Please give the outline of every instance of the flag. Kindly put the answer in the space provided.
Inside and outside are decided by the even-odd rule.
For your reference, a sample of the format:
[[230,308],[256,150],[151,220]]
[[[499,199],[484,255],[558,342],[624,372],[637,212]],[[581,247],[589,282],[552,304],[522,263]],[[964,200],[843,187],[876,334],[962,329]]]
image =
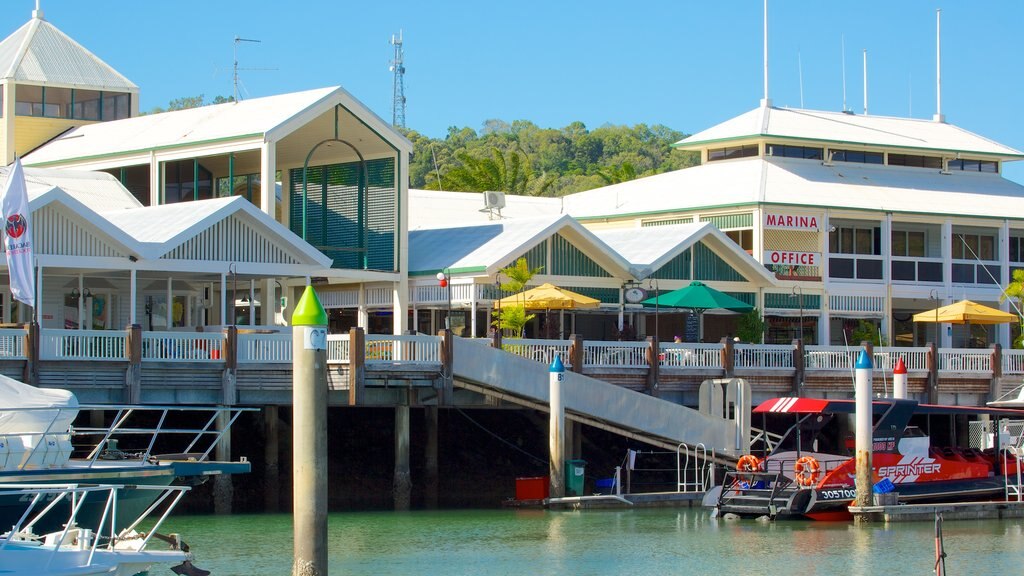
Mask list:
[[16,158],[9,171],[0,199],[4,223],[4,243],[10,279],[11,294],[15,299],[35,308],[35,284],[34,259],[28,197],[24,174],[20,159]]

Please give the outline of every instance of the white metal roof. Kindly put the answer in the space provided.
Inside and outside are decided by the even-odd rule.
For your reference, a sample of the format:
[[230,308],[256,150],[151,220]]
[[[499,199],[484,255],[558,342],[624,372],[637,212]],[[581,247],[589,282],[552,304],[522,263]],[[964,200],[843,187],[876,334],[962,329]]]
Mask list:
[[697,149],[718,142],[751,138],[773,137],[871,146],[971,153],[1013,158],[1024,156],[1020,151],[1003,145],[948,123],[926,120],[771,107],[759,107],[681,140],[673,146],[683,149]]
[[945,175],[934,169],[835,162],[830,167],[813,160],[753,157],[744,159],[715,162],[570,195],[564,198],[566,212],[580,219],[750,205],[758,203],[857,209],[906,213],[1011,218],[1024,216],[1024,187],[993,173],[952,172]]
[[137,91],[137,86],[100,59],[41,17],[34,17],[0,43],[0,71],[2,78],[19,82],[126,92]]
[[490,275],[545,239],[557,233],[563,235],[576,247],[588,255],[612,275],[620,278],[630,276],[628,262],[570,216],[554,216],[497,221],[478,225],[409,231],[409,274],[428,273],[447,268],[456,273],[460,271],[481,271]]
[[310,110],[322,113],[319,109],[343,100],[358,110],[361,120],[374,123],[374,129],[398,148],[410,153],[412,144],[355,101],[348,92],[338,86],[182,110],[81,126],[70,130],[24,157],[25,165],[43,165],[144,151],[188,146],[248,138],[262,142],[271,131],[280,132],[298,128]]
[[511,195],[505,194],[505,206],[499,211],[485,210],[484,193],[478,192],[451,192],[416,189],[409,189],[409,230],[451,227],[455,223],[461,225],[528,218],[535,218],[542,215],[561,214],[562,198]]
[[678,255],[701,241],[752,283],[763,286],[776,286],[775,277],[710,222],[634,228],[595,229],[594,234],[628,261],[634,276],[638,279],[647,278]]
[[[104,172],[31,168],[24,168],[25,176],[30,200],[54,187],[63,189],[84,205],[97,212],[115,210],[139,208],[142,204],[113,176]],[[9,168],[0,168],[0,182],[5,182]]]

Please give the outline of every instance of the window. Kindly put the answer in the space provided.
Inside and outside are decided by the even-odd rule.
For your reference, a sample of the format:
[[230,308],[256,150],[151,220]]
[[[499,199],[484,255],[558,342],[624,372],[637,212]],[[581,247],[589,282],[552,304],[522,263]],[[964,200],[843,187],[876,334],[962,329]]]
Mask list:
[[16,89],[16,102],[15,107],[16,115],[21,116],[43,116],[43,89],[41,86],[19,85]]
[[883,164],[883,154],[880,152],[873,152],[850,150],[830,150],[833,161],[849,162],[854,163]]
[[108,93],[104,92],[102,95],[101,119],[105,121],[122,119],[130,117],[131,96],[129,94],[113,93]]
[[194,160],[182,160],[184,161],[165,162],[164,167],[165,175],[164,200],[165,204],[212,198],[212,173],[200,165]]
[[1012,262],[1024,262],[1024,237],[1011,236],[1008,243],[1009,259]]
[[880,232],[880,227],[867,228],[861,227],[837,227],[835,231],[829,233],[830,252],[834,254],[853,254],[876,255],[881,255]]
[[746,145],[713,149],[708,149],[708,161],[714,161],[741,158],[757,156],[759,152],[757,144]]
[[978,259],[984,261],[995,261],[997,258],[996,247],[996,239],[994,235],[962,233],[954,233],[951,238],[952,246],[952,258],[962,260],[971,260]]
[[893,230],[891,234],[892,244],[892,255],[904,257],[925,257],[925,232],[921,231],[913,231]]
[[749,229],[745,229],[743,230],[734,230],[726,231],[725,234],[742,249],[750,253],[753,249],[753,230]]
[[102,92],[91,90],[74,90],[74,101],[70,116],[72,118],[86,120],[100,120],[100,115]]
[[962,171],[977,172],[998,173],[998,162],[985,160],[971,160],[957,159],[948,161],[948,169],[951,171]]
[[16,90],[16,100],[15,109],[16,115],[55,118],[67,118],[85,120],[116,120],[130,117],[131,95],[125,93],[121,93],[26,85],[19,85]]
[[768,144],[768,155],[777,157],[798,158],[822,160],[823,156],[823,149],[820,148],[772,144]]
[[235,175],[233,182],[227,177],[217,178],[217,197],[242,196],[259,207],[261,200],[261,187],[259,174]]
[[890,153],[888,156],[888,165],[941,169],[942,167],[942,158],[935,156],[909,155],[905,154],[894,154]]

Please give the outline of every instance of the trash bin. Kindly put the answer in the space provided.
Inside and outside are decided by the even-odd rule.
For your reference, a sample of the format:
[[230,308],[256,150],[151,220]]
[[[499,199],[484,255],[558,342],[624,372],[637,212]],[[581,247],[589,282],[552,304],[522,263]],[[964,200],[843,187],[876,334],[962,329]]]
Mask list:
[[586,462],[583,460],[567,460],[565,463],[565,496],[582,496],[584,492],[585,466]]

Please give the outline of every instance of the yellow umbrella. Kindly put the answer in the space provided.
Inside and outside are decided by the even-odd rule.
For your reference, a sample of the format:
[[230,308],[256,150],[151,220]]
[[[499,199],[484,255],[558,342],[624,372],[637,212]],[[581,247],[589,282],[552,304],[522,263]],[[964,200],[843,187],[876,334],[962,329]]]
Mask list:
[[1019,318],[1014,314],[1005,312],[967,300],[963,300],[956,303],[928,311],[918,313],[913,316],[913,322],[933,322],[959,324],[998,324],[1016,322]]
[[548,283],[539,286],[518,294],[508,296],[496,302],[495,307],[525,306],[527,310],[557,310],[587,308],[596,308],[600,305],[600,301],[556,286]]

